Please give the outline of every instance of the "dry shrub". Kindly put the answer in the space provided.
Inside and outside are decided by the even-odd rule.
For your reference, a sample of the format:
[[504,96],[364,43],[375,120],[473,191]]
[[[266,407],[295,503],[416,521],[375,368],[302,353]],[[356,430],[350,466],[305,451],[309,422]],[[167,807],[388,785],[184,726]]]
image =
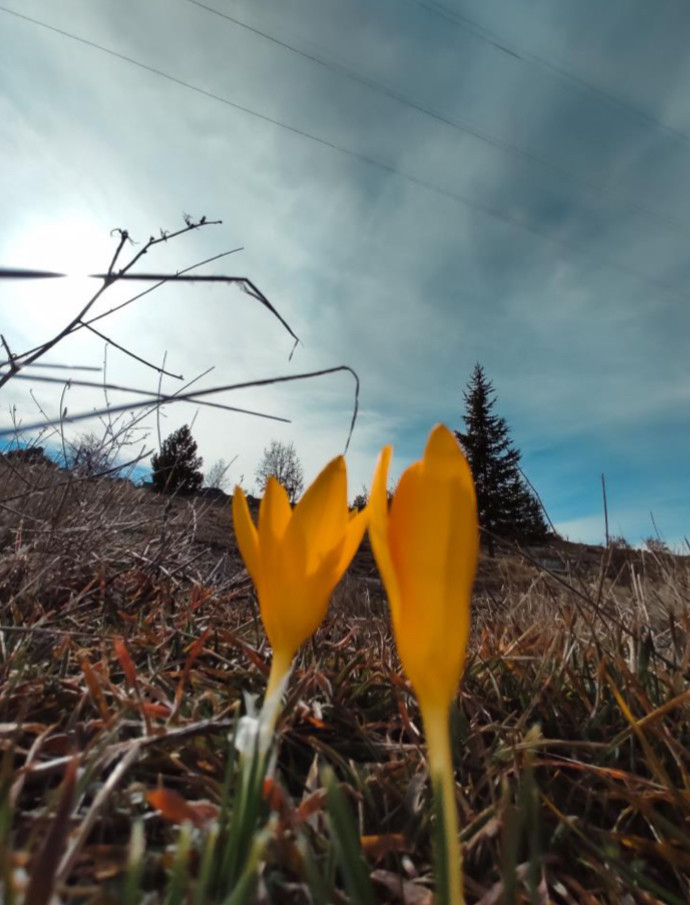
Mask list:
[[127,479],[86,477],[55,467],[16,465],[0,459],[0,600],[3,611],[18,609],[25,621],[34,621],[43,614],[57,610],[62,616],[92,599],[110,596],[110,590],[135,572],[153,582],[168,580],[174,588],[222,578],[221,557],[196,542],[196,529],[211,505],[192,498],[160,495],[134,485]]

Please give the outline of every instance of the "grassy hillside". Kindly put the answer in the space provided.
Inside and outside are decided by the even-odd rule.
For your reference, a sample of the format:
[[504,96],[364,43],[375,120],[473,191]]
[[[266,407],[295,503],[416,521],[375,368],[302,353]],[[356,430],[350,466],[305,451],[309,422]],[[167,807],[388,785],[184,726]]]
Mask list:
[[[233,809],[233,746],[227,741],[249,693],[262,694],[269,656],[251,587],[235,548],[228,503],[163,497],[119,481],[76,481],[60,470],[0,463],[0,735],[1,748],[0,879],[7,902],[50,902],[140,902],[247,901],[289,903],[369,901],[426,905],[432,900],[431,814],[419,715],[397,662],[382,589],[366,543],[336,591],[327,621],[298,658],[279,730],[277,770],[264,786],[259,883],[255,888],[227,887],[225,867]],[[469,658],[454,717],[456,788],[464,847],[466,896],[471,903],[685,903],[690,897],[690,715],[688,617],[690,566],[685,558],[560,543],[542,550],[509,550],[481,563],[473,601],[474,629]],[[338,805],[325,794],[326,767],[331,767],[356,833],[352,840],[339,824]],[[359,900],[353,892],[351,872],[361,881]]]

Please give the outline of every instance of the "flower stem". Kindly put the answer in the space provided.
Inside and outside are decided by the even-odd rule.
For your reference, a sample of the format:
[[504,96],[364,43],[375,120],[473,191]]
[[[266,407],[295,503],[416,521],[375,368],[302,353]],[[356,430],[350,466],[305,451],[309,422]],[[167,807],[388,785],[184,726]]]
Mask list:
[[454,775],[451,752],[448,708],[435,708],[422,709],[427,742],[430,772],[437,815],[442,816],[442,826],[437,827],[437,838],[443,841],[437,847],[437,882],[443,880],[442,884],[444,895],[439,896],[439,901],[445,905],[465,905],[462,871],[462,853],[459,837]]
[[272,734],[280,711],[280,701],[274,700],[275,696],[281,693],[281,685],[285,676],[289,673],[292,663],[293,655],[287,652],[274,650],[264,701],[262,712],[267,721],[265,725],[265,731]]

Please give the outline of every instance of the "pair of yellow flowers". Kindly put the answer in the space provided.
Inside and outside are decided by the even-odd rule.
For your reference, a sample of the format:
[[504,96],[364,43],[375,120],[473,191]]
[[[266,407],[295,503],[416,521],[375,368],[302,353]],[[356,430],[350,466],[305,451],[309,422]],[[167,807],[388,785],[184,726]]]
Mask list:
[[355,554],[368,527],[373,552],[388,595],[400,659],[424,710],[439,707],[447,711],[460,679],[470,624],[470,597],[478,553],[478,533],[475,494],[471,471],[452,432],[438,424],[430,433],[424,456],[403,473],[388,511],[387,476],[392,453],[390,445],[383,449],[377,463],[368,506],[357,514],[348,512],[346,468],[342,455],[334,459],[322,471],[293,510],[283,487],[273,478],[269,478],[259,512],[258,529],[253,524],[243,491],[237,486],[233,499],[234,527],[240,551],[257,590],[262,619],[274,652],[267,697],[275,690],[289,669],[300,645],[314,633],[325,616],[330,596]]
[[449,901],[459,903],[462,897],[455,797],[448,729],[448,713],[462,673],[470,625],[470,599],[479,549],[476,497],[470,468],[453,434],[441,424],[430,432],[423,458],[413,464],[402,474],[389,509],[387,497],[387,478],[393,447],[383,448],[376,467],[368,505],[363,511],[351,515],[348,510],[346,468],[342,455],[329,462],[292,511],[284,488],[273,478],[269,478],[259,512],[258,528],[253,525],[243,491],[236,487],[233,499],[234,527],[240,551],[256,587],[265,630],[273,649],[273,660],[266,696],[267,702],[279,692],[299,646],[315,632],[325,615],[331,593],[347,568],[368,528],[373,552],[388,595],[397,647],[402,664],[418,698],[427,736],[430,771],[440,797],[446,836]]

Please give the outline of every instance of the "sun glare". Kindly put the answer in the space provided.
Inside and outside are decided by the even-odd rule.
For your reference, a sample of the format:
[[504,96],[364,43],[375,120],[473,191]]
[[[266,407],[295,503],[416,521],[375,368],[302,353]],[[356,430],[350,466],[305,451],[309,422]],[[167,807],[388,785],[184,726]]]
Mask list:
[[112,255],[113,239],[99,224],[87,218],[79,217],[29,224],[27,229],[16,236],[14,241],[10,240],[8,253],[11,265],[60,272],[71,278],[83,278],[90,273],[101,272],[106,269]]
[[65,318],[77,311],[79,305],[85,303],[98,287],[98,281],[88,278],[88,274],[103,272],[109,268],[116,242],[102,226],[90,218],[76,216],[61,219],[26,223],[21,231],[10,237],[2,253],[2,263],[6,266],[56,272],[66,275],[63,279],[12,281],[1,289],[0,308],[9,303],[14,311],[21,310],[23,328],[33,334],[33,327],[41,333],[64,326]]

